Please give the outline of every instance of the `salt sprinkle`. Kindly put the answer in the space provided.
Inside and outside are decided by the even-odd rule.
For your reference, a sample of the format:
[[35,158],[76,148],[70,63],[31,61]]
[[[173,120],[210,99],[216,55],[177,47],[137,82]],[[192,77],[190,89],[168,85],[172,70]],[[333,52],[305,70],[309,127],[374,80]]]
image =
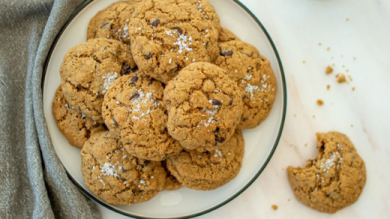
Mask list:
[[116,72],[112,73],[106,73],[102,78],[104,81],[104,91],[103,89],[102,94],[105,94],[109,87],[115,80],[118,76]]
[[247,84],[247,86],[245,88],[245,92],[250,93],[252,99],[254,96],[254,91],[259,90],[259,87],[257,85]]
[[102,166],[100,166],[101,174],[105,175],[106,176],[110,176],[119,177],[119,176],[113,167],[113,165],[109,163],[106,163]]
[[[191,49],[187,44],[187,36],[183,35],[184,34],[179,34],[179,36],[176,42],[173,43],[173,45],[177,45],[179,46],[178,53],[182,53],[184,49],[185,50],[188,51],[192,51],[192,47]],[[192,40],[191,36],[188,40],[189,41],[191,41]],[[190,39],[191,37],[191,40]]]
[[320,168],[323,168],[323,172],[327,172],[331,167],[335,165],[335,161],[337,160],[339,164],[341,163],[343,159],[342,158],[338,152],[336,151],[337,152],[333,152],[330,157],[326,160],[322,159],[322,163],[320,164]]

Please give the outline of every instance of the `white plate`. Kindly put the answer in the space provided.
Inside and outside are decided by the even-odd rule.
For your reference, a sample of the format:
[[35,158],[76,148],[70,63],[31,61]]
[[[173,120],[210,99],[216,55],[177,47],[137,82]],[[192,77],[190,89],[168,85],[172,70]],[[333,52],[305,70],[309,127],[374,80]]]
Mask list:
[[276,77],[278,86],[277,94],[272,111],[267,120],[255,129],[244,131],[245,145],[245,153],[241,171],[236,178],[224,186],[213,191],[198,191],[184,188],[174,191],[162,191],[150,201],[130,206],[121,206],[109,205],[92,194],[85,186],[81,172],[80,150],[71,146],[56,126],[52,111],[51,104],[56,90],[60,83],[59,69],[64,56],[70,48],[86,40],[87,27],[90,20],[96,13],[114,2],[105,0],[86,1],[71,17],[54,43],[51,52],[48,56],[43,84],[44,110],[46,119],[53,145],[69,176],[80,189],[89,197],[100,204],[114,211],[128,216],[150,218],[174,218],[191,217],[203,214],[222,206],[236,197],[252,184],[261,173],[271,158],[280,138],[284,123],[286,108],[286,85],[281,62],[274,44],[265,29],[253,14],[244,6],[236,0],[209,0],[214,6],[220,17],[222,26],[228,28],[242,40],[250,43],[259,49],[270,61]]

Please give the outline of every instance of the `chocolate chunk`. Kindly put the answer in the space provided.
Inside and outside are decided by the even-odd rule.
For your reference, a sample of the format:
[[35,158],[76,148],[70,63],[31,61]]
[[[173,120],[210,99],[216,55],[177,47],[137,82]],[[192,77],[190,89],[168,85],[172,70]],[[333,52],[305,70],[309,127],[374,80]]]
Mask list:
[[105,22],[104,24],[100,26],[100,29],[102,29],[106,27],[108,27],[108,24],[110,28],[111,24],[110,22]]
[[171,29],[173,30],[177,30],[180,35],[182,35],[183,31],[180,27],[173,27]]
[[233,99],[231,97],[230,100],[229,105],[232,105],[233,103]]
[[131,78],[130,81],[132,84],[136,83],[138,81],[139,77],[137,76],[135,76]]
[[144,57],[145,59],[149,59],[152,58],[153,54],[154,53],[149,52],[146,56],[145,54]]
[[150,24],[154,27],[157,27],[160,22],[160,21],[161,20],[157,19],[155,20]]
[[121,75],[125,75],[129,73],[131,70],[131,69],[128,63],[122,63],[122,66]]
[[213,107],[214,106],[218,106],[218,109],[222,104],[222,102],[216,99],[213,99],[212,102]]
[[131,95],[130,100],[137,98],[140,96],[139,93],[134,93],[136,94]]
[[146,160],[141,164],[142,168],[145,168],[149,163],[150,162]]
[[217,135],[215,139],[216,141],[217,142],[222,143],[226,140],[225,137],[218,136]]
[[253,52],[250,54],[245,53],[248,57],[252,57],[253,56]]
[[115,126],[118,126],[118,124],[116,120],[114,119],[116,118],[111,119],[113,120]]
[[232,50],[227,50],[229,51],[221,51],[220,55],[221,54],[223,56],[230,56],[234,53],[233,52]]

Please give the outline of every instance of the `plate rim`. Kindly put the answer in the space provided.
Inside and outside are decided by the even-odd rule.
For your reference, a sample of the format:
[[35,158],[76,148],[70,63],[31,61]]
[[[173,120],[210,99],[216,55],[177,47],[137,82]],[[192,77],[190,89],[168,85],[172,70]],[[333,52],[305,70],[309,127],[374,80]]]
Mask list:
[[[248,7],[243,4],[240,0],[231,0],[248,13],[265,34],[274,52],[280,69],[282,85],[283,89],[282,90],[283,97],[282,103],[283,105],[281,122],[275,142],[265,162],[249,182],[237,192],[229,198],[222,202],[206,210],[183,217],[172,217],[168,219],[192,218],[207,214],[227,204],[239,196],[251,186],[257,179],[268,165],[276,150],[280,141],[284,128],[287,111],[287,86],[284,69],[282,63],[280,56],[275,44],[264,25],[261,22]],[[78,6],[75,11],[72,12],[56,35],[47,55],[44,64],[41,82],[42,95],[44,91],[44,85],[47,69],[53,52],[60,38],[69,25],[78,14],[87,6],[96,0],[87,0]],[[144,219],[157,219],[154,217],[145,217],[134,215],[111,206],[103,201],[98,199],[75,180],[65,167],[61,161],[68,177],[77,188],[86,196],[95,202],[109,210],[127,217],[130,217]],[[46,118],[44,118],[45,122]]]

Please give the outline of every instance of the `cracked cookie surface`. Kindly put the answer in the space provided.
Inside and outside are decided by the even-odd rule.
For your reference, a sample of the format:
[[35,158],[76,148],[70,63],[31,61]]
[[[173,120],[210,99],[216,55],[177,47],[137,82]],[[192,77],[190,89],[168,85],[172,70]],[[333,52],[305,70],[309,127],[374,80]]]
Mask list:
[[164,89],[161,83],[139,72],[123,76],[114,82],[105,95],[103,105],[103,117],[107,126],[111,130],[120,132],[121,140],[126,150],[132,155],[140,158],[157,161],[161,161],[168,155],[175,154],[182,150],[179,142],[170,137],[167,131],[166,125],[168,118],[167,112],[163,105],[163,95]]
[[200,152],[196,150],[188,151],[183,151],[177,155],[168,157],[166,162],[168,169],[175,178],[186,187],[198,190],[212,190],[224,185],[234,178],[240,170],[244,152],[244,139],[240,130],[236,130],[234,134],[226,144],[218,149],[208,152]]
[[105,38],[117,40],[122,42],[126,44],[130,44],[130,37],[128,31],[128,23],[132,17],[132,13],[136,4],[141,1],[129,0],[131,1],[122,1],[114,3],[105,9],[97,13],[91,20],[88,26],[87,33],[87,39],[100,38]]
[[108,39],[99,38],[89,40],[74,47],[67,52],[60,68],[61,84],[64,95],[67,101],[71,106],[81,110],[87,116],[98,122],[103,123],[101,112],[103,97],[108,88],[114,81],[117,78],[124,74],[127,74],[136,67],[135,63],[132,57],[131,52],[128,46],[118,41]]
[[157,195],[159,191],[163,190],[166,177],[166,173],[160,162],[149,161],[136,158],[128,154],[124,149],[118,139],[108,131],[95,133],[85,144],[81,152],[81,156],[82,160],[81,169],[84,181],[87,187],[96,195],[107,203],[121,205],[129,205],[150,200],[152,198]]
[[69,106],[69,105],[63,95],[61,87],[58,87],[56,91],[52,104],[52,110],[57,126],[71,145],[75,147],[82,148],[84,144],[89,138],[92,134],[96,132],[105,130],[104,125],[93,120],[87,117],[82,113],[78,110],[73,107]]
[[184,148],[191,150],[201,147],[207,150],[211,150],[224,144],[228,141],[233,134],[242,114],[242,93],[235,82],[228,77],[222,69],[215,65],[208,63],[199,62],[191,64],[185,68],[171,81],[167,85],[164,91],[164,103],[168,110],[168,121],[167,125],[169,134],[174,138],[179,141]]
[[245,129],[254,128],[263,122],[268,116],[272,109],[275,98],[277,87],[276,79],[273,73],[269,60],[262,56],[254,46],[244,42],[235,40],[219,44],[220,51],[220,55],[215,62],[215,64],[227,71],[229,76],[236,81],[238,86],[244,91],[244,99],[243,97],[244,107],[240,122],[236,128]]
[[218,42],[220,43],[232,41],[236,40],[240,40],[236,35],[229,30],[230,29],[224,28],[222,27],[219,33],[219,35]]
[[217,43],[219,31],[213,25],[200,10],[196,4],[200,1],[189,0],[166,0],[162,1],[158,0],[144,0],[142,4],[138,4],[129,23],[129,32],[131,40],[131,48],[134,59],[140,69],[155,79],[165,83],[175,77],[181,69],[194,62],[213,62],[219,54]]
[[359,155],[348,137],[343,134],[336,132],[330,132],[328,133],[317,133],[317,147],[319,151],[317,158],[313,160],[309,160],[307,166],[303,168],[298,168],[288,167],[287,171],[288,175],[288,179],[295,196],[298,200],[307,206],[319,211],[329,213],[333,213],[356,202],[362,191],[366,181],[366,172],[365,163]]

